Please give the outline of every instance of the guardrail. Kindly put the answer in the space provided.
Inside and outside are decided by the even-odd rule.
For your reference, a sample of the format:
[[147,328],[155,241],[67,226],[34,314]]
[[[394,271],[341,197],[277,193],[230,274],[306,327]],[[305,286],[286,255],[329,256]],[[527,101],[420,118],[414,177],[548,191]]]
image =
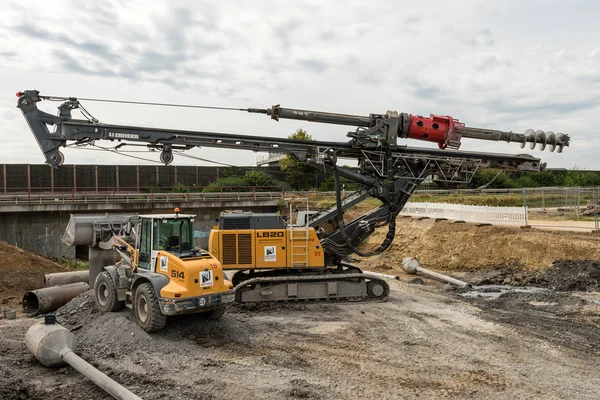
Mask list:
[[19,205],[58,204],[73,204],[149,203],[173,202],[209,201],[269,200],[284,198],[286,194],[284,188],[274,187],[270,188],[276,190],[266,191],[269,187],[211,187],[211,192],[194,191],[172,192],[143,192],[115,190],[102,192],[75,190],[51,193],[45,192],[37,192],[15,193],[0,195],[0,205]]
[[528,225],[527,207],[503,207],[481,206],[474,206],[458,204],[438,203],[415,203],[407,202],[400,214],[401,215],[463,221],[467,222],[498,225],[503,225],[524,226]]

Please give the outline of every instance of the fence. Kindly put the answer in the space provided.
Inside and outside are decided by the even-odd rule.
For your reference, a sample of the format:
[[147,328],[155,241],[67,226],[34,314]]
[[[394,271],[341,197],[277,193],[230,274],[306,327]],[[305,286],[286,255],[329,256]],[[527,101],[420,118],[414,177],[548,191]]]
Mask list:
[[527,207],[505,207],[483,206],[474,206],[458,204],[440,203],[414,203],[408,202],[399,215],[445,219],[452,220],[458,220],[467,222],[487,224],[502,225],[525,226],[528,224]]
[[[180,186],[192,188],[206,186],[218,179],[234,175],[243,176],[247,171],[260,170],[266,172],[276,180],[285,181],[286,173],[277,166],[251,167],[233,167],[141,165],[64,165],[57,170],[45,164],[0,164],[0,194],[6,194],[18,192],[59,192],[69,188],[78,191],[127,191],[136,188],[137,192],[146,187],[165,188]],[[323,171],[316,170],[303,174],[303,178],[312,186],[317,187],[328,177]]]

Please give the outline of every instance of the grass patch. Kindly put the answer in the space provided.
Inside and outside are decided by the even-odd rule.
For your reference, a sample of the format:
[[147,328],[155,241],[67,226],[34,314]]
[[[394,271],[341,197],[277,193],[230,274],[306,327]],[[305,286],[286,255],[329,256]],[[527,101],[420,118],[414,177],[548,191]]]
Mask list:
[[72,270],[80,271],[89,269],[89,263],[87,262],[74,259],[63,258],[59,258],[56,262],[63,266]]

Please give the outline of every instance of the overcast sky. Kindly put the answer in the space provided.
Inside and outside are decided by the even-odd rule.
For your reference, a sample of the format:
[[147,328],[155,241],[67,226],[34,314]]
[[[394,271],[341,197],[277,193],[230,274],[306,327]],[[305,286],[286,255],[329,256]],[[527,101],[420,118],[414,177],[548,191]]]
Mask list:
[[[571,134],[571,146],[561,154],[520,149],[519,145],[465,140],[461,149],[516,154],[527,152],[547,162],[549,167],[600,169],[598,126],[600,122],[600,1],[509,0],[495,1],[299,1],[32,1],[3,1],[0,20],[0,163],[44,163],[44,158],[16,104],[15,91],[38,89],[41,94],[240,107],[268,107],[276,103],[288,107],[366,115],[391,110],[416,114],[449,114],[470,126],[522,132],[530,128]],[[322,140],[346,140],[347,127],[292,121],[275,122],[263,115],[229,112],[133,106],[82,102],[100,122],[285,137],[300,127]],[[65,149],[66,164],[122,164],[149,163],[105,152]],[[236,165],[254,165],[256,153],[194,148],[193,155]],[[44,102],[39,107],[54,114],[58,103]],[[176,156],[174,165],[192,165],[195,161]],[[158,153],[134,154],[158,161]],[[406,141],[408,145],[426,147],[421,141]]]

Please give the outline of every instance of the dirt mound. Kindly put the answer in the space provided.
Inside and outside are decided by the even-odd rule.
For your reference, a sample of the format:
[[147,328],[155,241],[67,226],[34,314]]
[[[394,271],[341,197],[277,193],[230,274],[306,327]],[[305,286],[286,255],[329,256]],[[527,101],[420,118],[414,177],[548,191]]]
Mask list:
[[[402,271],[400,264],[402,259],[406,257],[417,258],[424,268],[446,271],[469,271],[492,270],[500,268],[525,269],[549,268],[555,260],[600,260],[600,236],[590,233],[545,231],[541,230],[490,226],[477,226],[473,224],[459,224],[448,221],[420,220],[409,218],[400,218],[396,227],[397,234],[391,247],[382,255],[362,261],[361,266],[369,270],[368,263],[373,269],[388,273],[396,273]],[[365,249],[376,248],[383,240],[388,230],[384,229],[370,236],[364,246]]]
[[0,299],[3,305],[9,304],[13,306],[19,304],[25,292],[42,287],[44,284],[44,274],[56,272],[64,272],[69,270],[62,266],[52,261],[38,255],[0,241],[0,259],[2,262],[0,265]]
[[572,290],[583,291],[600,290],[600,262],[591,260],[581,261],[558,260],[548,272],[549,286],[556,290]]
[[89,290],[76,297],[66,304],[59,308],[56,312],[57,321],[62,325],[72,331],[75,331],[79,329],[85,324],[96,318],[99,312],[95,306],[93,291]]
[[515,286],[533,286],[546,287],[558,291],[600,291],[600,261],[586,260],[579,261],[565,260],[558,260],[548,269],[519,271],[503,270],[476,283],[477,284],[507,284]]

